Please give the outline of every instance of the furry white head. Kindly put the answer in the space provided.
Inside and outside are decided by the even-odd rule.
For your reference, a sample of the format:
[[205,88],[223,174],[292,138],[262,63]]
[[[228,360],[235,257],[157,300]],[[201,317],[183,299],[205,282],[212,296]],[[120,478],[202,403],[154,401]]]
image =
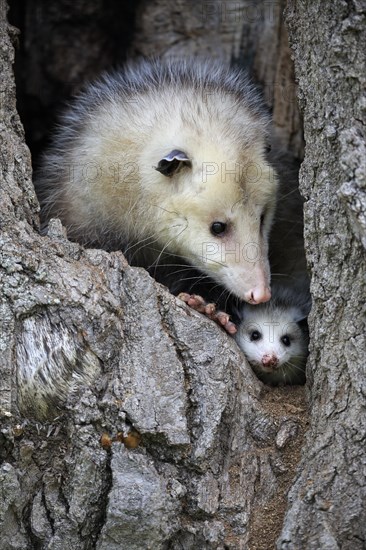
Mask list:
[[271,384],[286,383],[303,383],[305,379],[305,365],[308,352],[308,332],[306,320],[311,304],[309,294],[298,292],[297,295],[290,290],[274,286],[273,291],[273,298],[270,302],[254,307],[248,304],[244,304],[240,312],[242,321],[235,337],[239,345],[244,352],[249,362],[260,379]]
[[241,72],[227,69],[216,63],[197,63],[190,66],[181,62],[155,62],[132,66],[123,73],[107,76],[85,92],[64,119],[65,124],[46,159],[43,179],[38,186],[46,216],[60,216],[67,227],[70,237],[88,244],[119,248],[125,251],[131,263],[144,266],[184,262],[206,274],[241,299],[254,304],[267,301],[270,297],[270,275],[267,255],[268,235],[272,221],[278,180],[265,158],[267,118],[252,87]]

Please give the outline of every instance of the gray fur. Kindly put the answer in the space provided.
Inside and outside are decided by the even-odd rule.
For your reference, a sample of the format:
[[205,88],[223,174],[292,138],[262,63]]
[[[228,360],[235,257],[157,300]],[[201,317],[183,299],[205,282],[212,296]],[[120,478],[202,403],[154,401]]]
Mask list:
[[271,280],[282,285],[293,285],[300,280],[307,284],[304,279],[308,277],[305,253],[303,230],[303,199],[300,194],[298,186],[298,180],[299,162],[287,152],[281,153],[272,150],[269,155],[269,160],[279,173],[280,183],[278,191],[276,209],[274,220],[271,230],[269,245],[269,257],[271,268]]

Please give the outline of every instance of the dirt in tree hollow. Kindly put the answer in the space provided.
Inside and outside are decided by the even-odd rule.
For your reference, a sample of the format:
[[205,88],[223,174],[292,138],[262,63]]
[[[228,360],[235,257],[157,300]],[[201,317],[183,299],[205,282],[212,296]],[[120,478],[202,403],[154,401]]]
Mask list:
[[279,487],[276,496],[266,503],[252,512],[251,524],[250,528],[251,536],[248,550],[270,550],[276,548],[276,541],[281,532],[287,507],[287,494],[293,482],[300,460],[306,430],[308,425],[309,417],[305,394],[305,387],[301,386],[283,386],[285,387],[269,388],[264,394],[262,404],[272,418],[287,416],[294,419],[298,425],[298,434],[281,449],[281,454],[286,470],[277,478]]

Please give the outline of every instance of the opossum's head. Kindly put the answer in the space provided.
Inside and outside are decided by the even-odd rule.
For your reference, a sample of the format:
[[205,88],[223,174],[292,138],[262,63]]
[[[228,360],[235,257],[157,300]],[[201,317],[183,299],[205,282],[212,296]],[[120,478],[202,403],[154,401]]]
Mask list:
[[228,153],[224,154],[213,144],[204,146],[197,144],[197,149],[191,144],[190,150],[176,149],[169,151],[155,164],[160,180],[155,182],[154,189],[160,189],[160,197],[156,215],[164,240],[165,251],[178,255],[222,285],[240,299],[255,304],[268,301],[270,297],[270,272],[268,258],[268,234],[272,222],[277,184],[273,169],[265,162],[260,146],[246,157]]
[[246,356],[253,369],[264,382],[275,383],[303,383],[306,358],[308,353],[308,334],[306,322],[306,313],[295,306],[282,308],[274,306],[270,302],[254,307],[248,304],[243,305],[240,315],[242,320],[235,338]]

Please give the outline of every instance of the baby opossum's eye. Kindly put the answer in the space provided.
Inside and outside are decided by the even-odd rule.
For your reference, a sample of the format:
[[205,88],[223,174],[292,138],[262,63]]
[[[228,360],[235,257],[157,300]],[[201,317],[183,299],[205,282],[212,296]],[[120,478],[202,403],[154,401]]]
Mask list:
[[227,224],[223,222],[219,222],[217,221],[212,223],[210,229],[212,234],[217,235],[221,235],[226,232],[227,226]]
[[255,330],[250,333],[250,340],[252,341],[256,341],[261,339],[261,333],[259,331]]
[[291,343],[290,338],[288,335],[284,335],[281,339],[282,343],[287,347],[289,347]]

